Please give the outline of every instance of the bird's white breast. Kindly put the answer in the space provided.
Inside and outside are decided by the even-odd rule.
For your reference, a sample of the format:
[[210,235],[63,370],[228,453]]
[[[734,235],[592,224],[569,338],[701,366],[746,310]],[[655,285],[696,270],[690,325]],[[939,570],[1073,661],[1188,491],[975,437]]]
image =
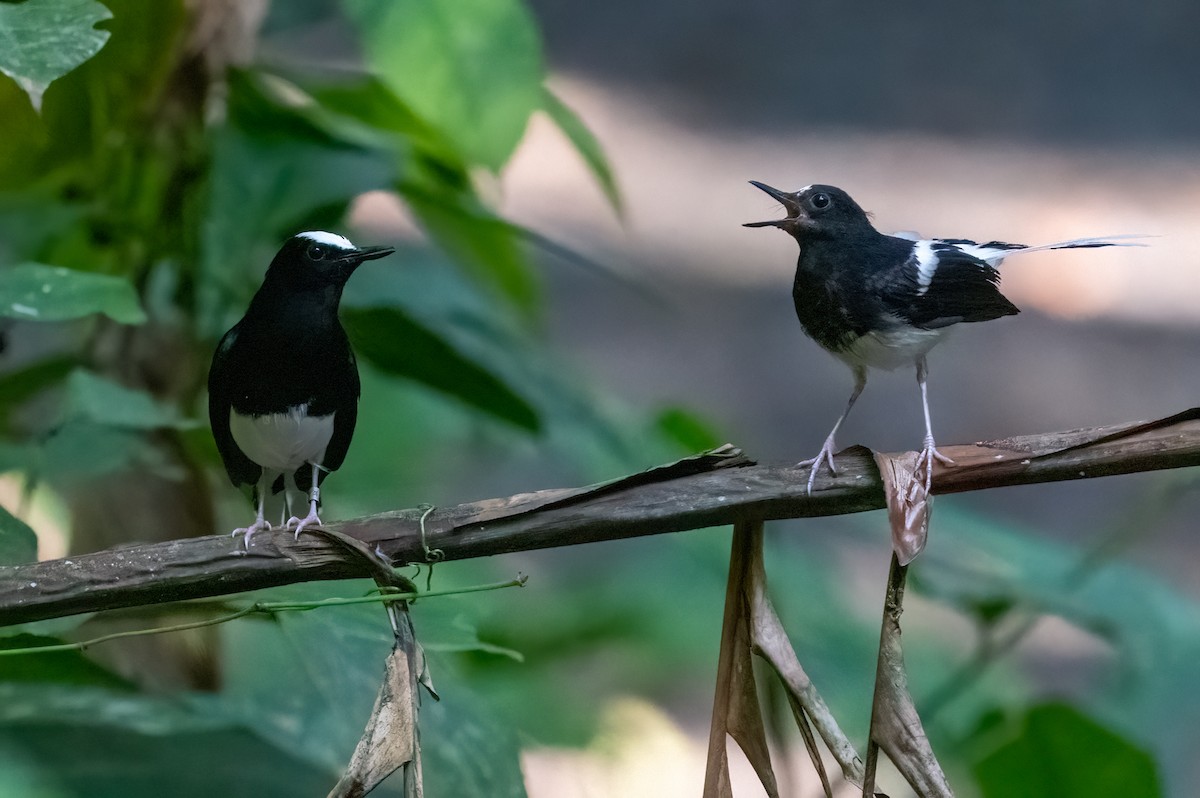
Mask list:
[[886,370],[893,370],[900,367],[913,365],[916,360],[927,353],[948,333],[949,328],[928,330],[907,326],[901,326],[891,329],[872,332],[860,337],[843,350],[835,353],[838,358],[852,367],[861,366]]
[[321,463],[333,433],[335,415],[309,416],[307,405],[292,407],[284,413],[255,416],[242,415],[230,409],[230,430],[235,443],[250,459],[264,468],[279,471],[292,471],[307,463]]

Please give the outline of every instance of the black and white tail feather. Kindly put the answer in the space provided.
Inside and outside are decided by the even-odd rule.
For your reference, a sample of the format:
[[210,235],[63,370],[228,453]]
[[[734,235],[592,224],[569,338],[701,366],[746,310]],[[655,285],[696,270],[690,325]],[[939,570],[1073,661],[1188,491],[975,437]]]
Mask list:
[[[1117,234],[1119,235],[1082,238],[1041,245],[1024,245],[995,241],[980,243],[965,239],[931,239],[932,243],[949,245],[996,268],[1005,258],[1013,255],[1052,250],[1118,247],[1142,247],[1147,245],[1140,240],[1149,236],[1137,234]],[[893,234],[897,237],[920,241],[920,237],[910,234]]]

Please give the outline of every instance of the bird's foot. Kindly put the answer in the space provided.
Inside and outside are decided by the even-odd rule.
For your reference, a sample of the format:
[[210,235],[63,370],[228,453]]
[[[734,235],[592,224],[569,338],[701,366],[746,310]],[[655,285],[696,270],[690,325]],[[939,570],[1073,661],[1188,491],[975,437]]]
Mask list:
[[830,473],[836,477],[837,473],[833,458],[833,452],[835,444],[832,433],[826,440],[822,448],[816,457],[805,460],[796,464],[795,468],[803,468],[810,467],[810,472],[807,484],[807,494],[811,495],[816,478],[823,462],[827,463]]
[[935,460],[945,466],[951,466],[956,465],[952,459],[944,455],[937,449],[931,436],[927,436],[919,456],[915,475],[919,477],[923,471],[924,477],[923,481],[926,495],[930,492],[932,480],[933,464]]
[[315,504],[311,508],[309,514],[303,519],[293,516],[286,523],[286,528],[290,530],[294,528],[294,536],[297,541],[301,533],[306,527],[313,526],[323,526],[323,521],[319,518]]
[[248,549],[251,537],[256,533],[262,531],[270,531],[273,526],[260,515],[254,523],[247,527],[234,529],[231,533],[231,537],[244,536],[243,545]]

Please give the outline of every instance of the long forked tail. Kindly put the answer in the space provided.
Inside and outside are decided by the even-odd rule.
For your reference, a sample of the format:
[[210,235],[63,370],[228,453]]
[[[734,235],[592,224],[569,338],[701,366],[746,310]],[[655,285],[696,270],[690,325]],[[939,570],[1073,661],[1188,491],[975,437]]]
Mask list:
[[1124,247],[1143,247],[1148,245],[1141,240],[1152,236],[1137,234],[1121,234],[1110,236],[1081,238],[1041,245],[1029,246],[995,241],[982,244],[970,242],[947,241],[959,249],[974,257],[987,262],[995,267],[1001,260],[1012,255],[1051,250],[1083,248]]
[[1049,244],[1033,246],[1024,246],[1010,252],[1010,254],[1024,253],[1048,250],[1080,248],[1127,247],[1143,247],[1149,245],[1138,239],[1145,239],[1151,236],[1136,234],[1122,234],[1111,236],[1083,238]]

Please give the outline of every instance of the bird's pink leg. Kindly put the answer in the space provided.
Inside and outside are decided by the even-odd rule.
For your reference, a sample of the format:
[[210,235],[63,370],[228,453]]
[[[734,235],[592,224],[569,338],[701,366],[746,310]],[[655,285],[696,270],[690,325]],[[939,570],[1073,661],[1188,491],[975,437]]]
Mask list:
[[797,468],[811,467],[807,485],[807,493],[811,495],[814,483],[822,462],[827,463],[831,474],[836,475],[836,470],[833,459],[836,433],[866,386],[866,368],[859,367],[854,369],[855,385],[852,393],[843,412],[836,422],[817,456],[800,462],[796,464]]
[[309,494],[309,501],[310,509],[308,514],[305,518],[301,519],[294,516],[288,520],[286,527],[290,529],[295,528],[295,539],[298,539],[301,533],[306,527],[314,525],[323,526],[322,522],[318,515],[318,507],[320,503],[320,493],[318,481],[319,465],[312,462],[312,484]]
[[932,431],[931,419],[927,394],[927,361],[923,355],[916,363],[917,377],[921,392],[926,432],[922,450],[918,459],[917,474],[924,470],[924,484],[926,495],[930,491],[932,478],[933,464],[934,459],[946,466],[954,465],[954,461],[937,450]]
[[269,476],[265,469],[254,491],[257,501],[257,513],[255,522],[247,527],[234,529],[230,536],[244,535],[244,545],[248,550],[251,537],[256,533],[262,531],[271,531],[272,525],[264,518],[266,488],[269,483]]

